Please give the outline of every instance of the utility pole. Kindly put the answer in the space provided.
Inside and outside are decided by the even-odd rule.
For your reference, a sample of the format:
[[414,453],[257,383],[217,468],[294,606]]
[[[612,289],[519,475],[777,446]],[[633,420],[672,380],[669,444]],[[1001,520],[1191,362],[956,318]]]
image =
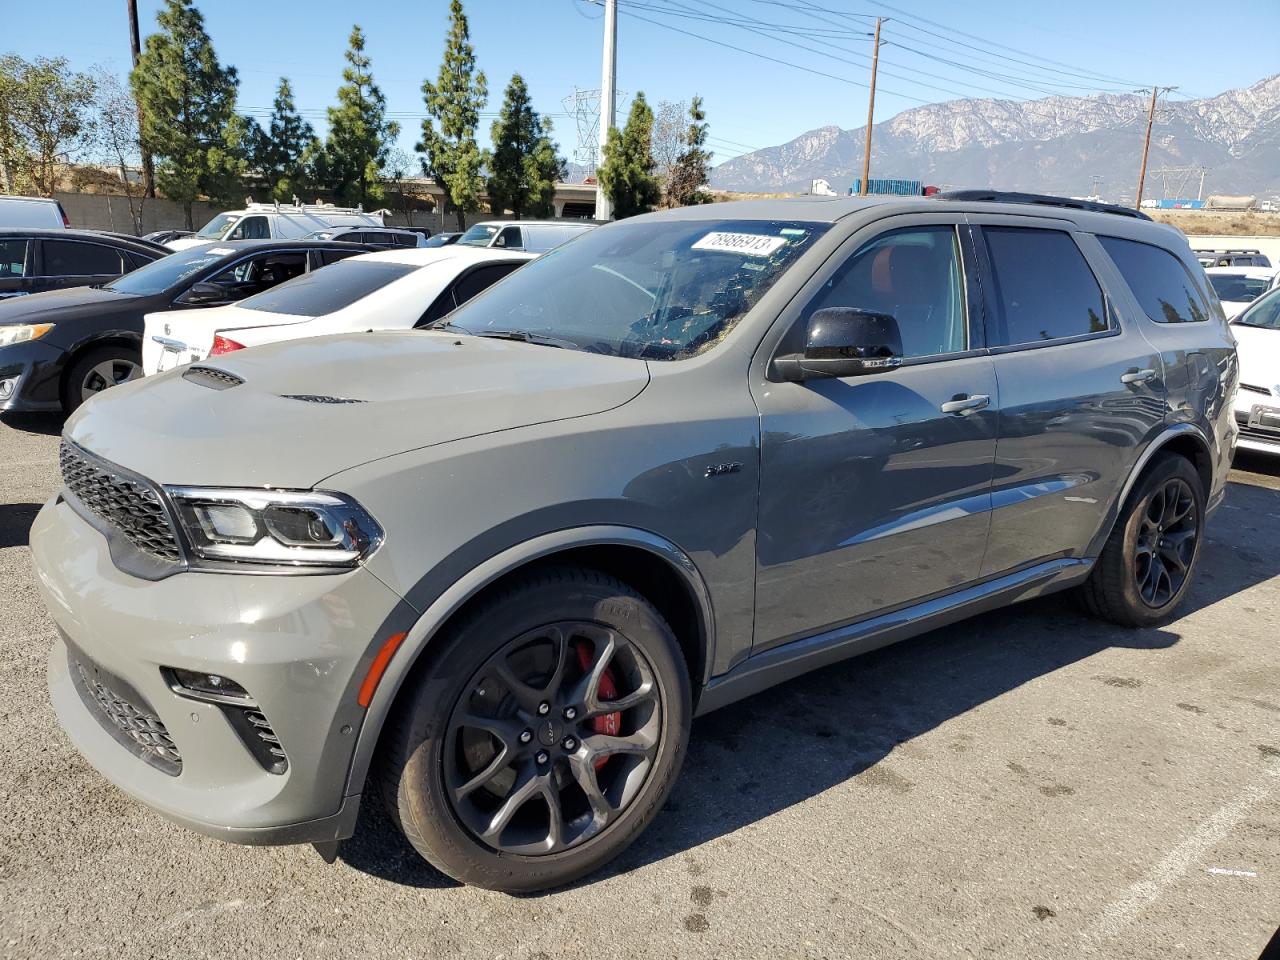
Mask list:
[[[152,156],[142,141],[143,113],[140,103],[138,107],[139,143],[141,155],[144,195],[148,198],[155,198],[154,170]],[[137,67],[140,56],[140,39],[137,8],[137,0],[127,0],[133,67]]]
[[868,113],[865,135],[864,160],[860,194],[865,197],[868,193],[871,151],[872,147],[872,129],[874,118],[874,110],[881,28],[882,19],[877,16],[874,37],[873,57],[871,71]]
[[1151,91],[1151,99],[1142,155],[1139,180],[1136,193],[1135,208],[1140,210],[1143,197],[1150,142],[1157,100],[1159,93],[1173,91],[1176,87],[1166,87],[1152,86]]
[[[601,92],[600,98],[599,149],[600,162],[604,161],[604,151],[610,129],[615,126],[616,90],[617,0],[604,0],[604,25]],[[597,167],[597,181],[595,215],[598,220],[612,220],[612,205],[600,184]]]

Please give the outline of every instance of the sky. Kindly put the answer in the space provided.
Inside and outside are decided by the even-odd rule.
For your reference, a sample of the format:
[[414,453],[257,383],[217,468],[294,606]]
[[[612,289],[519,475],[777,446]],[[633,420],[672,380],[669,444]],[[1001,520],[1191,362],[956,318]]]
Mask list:
[[[1212,96],[1280,71],[1274,39],[1280,35],[1280,1],[1236,0],[1227,25],[1201,0],[1075,0],[1069,4],[1013,0],[894,0],[892,6],[870,0],[619,0],[617,78],[620,124],[634,92],[643,91],[651,104],[703,96],[716,163],[750,150],[780,144],[819,126],[861,127],[866,119],[874,17],[884,16],[876,122],[914,106],[966,96],[1032,100],[1053,93],[1123,92],[1153,84],[1178,86],[1173,98]],[[334,102],[350,27],[357,21],[365,32],[374,77],[386,96],[388,111],[404,127],[399,146],[411,152],[424,114],[420,83],[438,72],[448,21],[448,0],[340,2],[336,0],[199,0],[217,55],[240,71],[240,109],[265,122],[280,75],[290,78],[300,110],[323,133],[325,108]],[[478,61],[488,79],[489,101],[479,135],[483,146],[511,73],[519,72],[528,83],[536,109],[553,119],[562,152],[571,158],[577,141],[577,120],[562,101],[576,89],[600,88],[603,9],[597,0],[464,0]],[[67,57],[76,70],[99,65],[123,74],[131,62],[125,0],[0,0],[0,53]],[[143,35],[154,29],[159,0],[138,0]]]

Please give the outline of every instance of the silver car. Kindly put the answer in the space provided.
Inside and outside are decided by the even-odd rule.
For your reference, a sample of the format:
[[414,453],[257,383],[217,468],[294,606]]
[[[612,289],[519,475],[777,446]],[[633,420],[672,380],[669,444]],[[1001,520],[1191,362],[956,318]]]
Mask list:
[[109,390],[67,421],[61,451],[64,488],[40,513],[30,537],[41,591],[61,635],[49,655],[50,696],[66,732],[103,775],[150,807],[204,834],[249,844],[312,842],[330,860],[354,830],[360,803],[384,801],[412,845],[439,870],[466,882],[516,892],[571,882],[614,858],[656,816],[678,773],[693,718],[802,673],[982,611],[1071,587],[1099,617],[1135,628],[1169,621],[1190,584],[1208,516],[1221,500],[1235,440],[1236,355],[1222,313],[1182,235],[1132,212],[1045,198],[807,198],[716,204],[646,215],[593,230],[523,268],[426,330],[337,336],[249,349]]

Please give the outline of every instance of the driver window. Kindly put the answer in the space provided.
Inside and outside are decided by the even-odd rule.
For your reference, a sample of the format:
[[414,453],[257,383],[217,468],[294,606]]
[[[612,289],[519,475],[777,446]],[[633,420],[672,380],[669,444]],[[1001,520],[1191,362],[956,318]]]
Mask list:
[[242,219],[227,240],[270,239],[270,234],[269,226],[266,218],[262,216],[253,216]]
[[502,230],[494,244],[495,247],[499,247],[518,250],[523,248],[519,227],[507,227]]
[[815,311],[830,307],[846,307],[893,315],[900,329],[905,358],[933,356],[965,351],[968,344],[963,271],[957,234],[952,226],[905,228],[886,233],[860,248],[837,270],[805,308],[801,318],[801,330]]

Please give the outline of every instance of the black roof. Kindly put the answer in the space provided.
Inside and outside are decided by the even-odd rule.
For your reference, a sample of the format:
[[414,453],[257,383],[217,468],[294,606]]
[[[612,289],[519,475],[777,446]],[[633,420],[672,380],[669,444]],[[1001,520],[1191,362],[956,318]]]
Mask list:
[[940,192],[935,195],[937,199],[974,202],[1000,202],[1051,206],[1063,208],[1114,214],[1147,221],[1152,220],[1148,215],[1132,208],[1117,205],[1065,197],[1010,191],[1002,191],[978,189],[965,189]]
[[150,241],[113,232],[82,229],[8,227],[0,229],[0,238],[19,237],[78,240],[95,242],[128,249],[138,253],[151,254],[173,252]]

